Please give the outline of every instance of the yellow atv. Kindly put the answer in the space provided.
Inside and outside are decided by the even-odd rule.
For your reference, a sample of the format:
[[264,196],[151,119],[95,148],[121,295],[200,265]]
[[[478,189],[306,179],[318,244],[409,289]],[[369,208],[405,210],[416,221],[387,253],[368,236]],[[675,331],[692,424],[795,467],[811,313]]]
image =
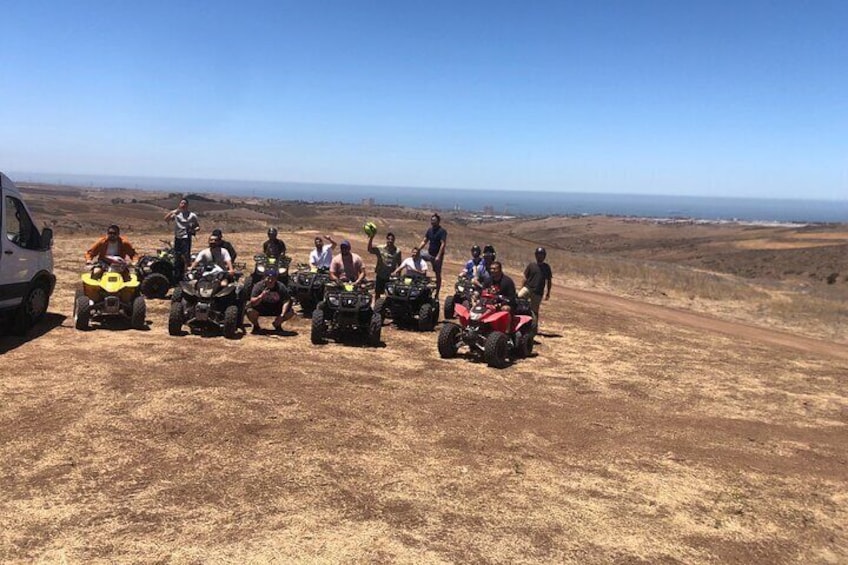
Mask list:
[[92,319],[103,322],[110,318],[123,318],[129,320],[132,328],[144,330],[146,318],[146,303],[144,297],[140,292],[140,283],[135,273],[122,259],[115,257],[109,257],[95,265],[91,273],[85,273],[81,276],[82,288],[77,290],[74,306],[74,322],[77,330],[89,330]]

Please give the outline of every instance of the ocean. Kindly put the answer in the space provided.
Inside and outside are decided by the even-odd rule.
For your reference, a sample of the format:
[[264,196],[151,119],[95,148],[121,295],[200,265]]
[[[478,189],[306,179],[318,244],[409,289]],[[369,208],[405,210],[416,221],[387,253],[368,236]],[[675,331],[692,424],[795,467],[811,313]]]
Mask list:
[[732,220],[757,222],[808,223],[848,222],[848,200],[767,199],[635,194],[613,194],[503,190],[442,189],[430,188],[223,180],[18,173],[9,176],[17,182],[38,182],[90,187],[161,190],[171,192],[202,192],[316,202],[331,201],[358,203],[372,198],[375,204],[413,206],[436,210],[453,210],[501,215],[607,215],[658,218],[690,218],[706,220]]

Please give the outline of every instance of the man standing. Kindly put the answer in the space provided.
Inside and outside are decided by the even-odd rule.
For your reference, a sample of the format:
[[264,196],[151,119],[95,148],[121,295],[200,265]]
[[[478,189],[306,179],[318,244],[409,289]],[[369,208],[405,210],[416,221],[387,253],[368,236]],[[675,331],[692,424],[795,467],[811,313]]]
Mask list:
[[281,331],[283,322],[292,317],[294,312],[291,306],[291,300],[289,292],[285,285],[278,281],[278,272],[274,269],[269,269],[264,279],[253,286],[246,313],[253,326],[251,333],[257,334],[262,331],[259,324],[259,316],[274,316],[273,328],[277,331]]
[[360,283],[365,277],[365,271],[361,257],[356,254],[351,252],[351,246],[349,240],[343,240],[340,245],[341,254],[333,258],[330,266],[329,275],[332,282],[350,282],[356,284]]
[[440,217],[438,213],[434,213],[431,217],[431,226],[425,234],[424,238],[418,248],[422,250],[426,244],[428,247],[427,251],[421,255],[425,260],[431,262],[435,276],[436,287],[435,292],[435,298],[438,299],[441,285],[441,275],[444,255],[446,247],[447,231],[440,226]]
[[401,253],[395,245],[395,235],[391,232],[387,233],[386,238],[386,244],[382,246],[373,246],[373,239],[376,232],[369,236],[367,251],[377,256],[377,262],[375,270],[375,300],[380,297],[383,293],[390,276],[401,262]]
[[174,220],[174,246],[175,254],[177,259],[176,264],[177,278],[181,280],[184,274],[186,265],[190,265],[191,247],[191,238],[198,232],[200,227],[197,215],[188,209],[188,201],[182,198],[179,203],[178,208],[167,213],[164,219],[168,221]]
[[552,284],[552,272],[549,264],[545,263],[546,251],[543,247],[538,247],[535,251],[535,261],[528,264],[524,272],[524,281],[518,295],[520,298],[530,298],[531,309],[536,315],[538,324],[539,310],[543,295],[545,300],[549,300]]

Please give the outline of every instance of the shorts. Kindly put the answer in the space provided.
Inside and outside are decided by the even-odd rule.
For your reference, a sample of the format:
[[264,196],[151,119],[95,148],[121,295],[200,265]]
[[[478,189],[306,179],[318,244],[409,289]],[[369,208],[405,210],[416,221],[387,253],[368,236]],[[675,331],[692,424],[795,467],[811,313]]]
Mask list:
[[384,294],[386,285],[389,280],[388,276],[384,278],[378,276],[375,280],[375,294]]
[[532,311],[538,315],[542,299],[542,295],[537,295],[530,290],[530,289],[526,287],[522,287],[518,292],[518,297],[523,298],[528,298],[530,301],[530,306]]
[[433,270],[434,274],[440,275],[442,271],[442,267],[444,260],[438,260],[431,255],[427,252],[422,252],[421,257],[426,261],[431,263]]
[[282,301],[274,303],[263,302],[254,307],[249,306],[248,311],[252,310],[257,312],[261,316],[272,316],[277,317],[281,315],[285,301]]

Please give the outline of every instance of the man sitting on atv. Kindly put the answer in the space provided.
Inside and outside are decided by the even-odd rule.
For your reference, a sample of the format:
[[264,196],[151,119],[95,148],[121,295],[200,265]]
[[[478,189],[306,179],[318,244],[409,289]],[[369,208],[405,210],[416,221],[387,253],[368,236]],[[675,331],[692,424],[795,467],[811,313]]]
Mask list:
[[193,272],[198,266],[217,266],[226,271],[231,281],[235,273],[230,256],[228,251],[221,246],[221,238],[214,235],[210,235],[208,241],[209,247],[198,253],[190,268]]
[[[333,258],[333,250],[336,246],[336,243],[329,234],[328,234],[323,237],[317,236],[314,241],[315,247],[310,253],[309,258],[309,267],[316,269],[329,269]],[[324,239],[331,243],[329,246],[324,246]]]
[[383,293],[390,276],[395,268],[401,261],[401,252],[395,245],[395,235],[391,232],[387,233],[386,238],[386,244],[382,246],[377,246],[373,245],[373,239],[376,231],[370,235],[367,248],[368,252],[377,256],[377,263],[375,269],[375,299],[378,299]]
[[[85,253],[86,265],[94,265],[91,273],[93,278],[100,278],[103,272],[103,270],[98,263],[105,260],[107,256],[115,257],[119,257],[129,264],[137,255],[136,251],[127,239],[120,236],[120,228],[115,224],[108,226],[106,235],[97,240]],[[129,274],[128,268],[123,275],[126,280]]]
[[414,274],[426,276],[428,268],[426,262],[421,255],[420,249],[414,246],[411,250],[411,256],[404,260],[401,264],[392,274],[397,275],[402,273],[407,275]]
[[515,309],[517,297],[517,293],[515,285],[512,279],[503,273],[501,263],[495,260],[489,267],[490,279],[484,284],[484,288],[493,290],[505,299],[505,303],[500,306],[500,310],[511,311]]
[[349,240],[343,240],[340,245],[341,254],[332,259],[329,272],[330,279],[334,282],[350,282],[356,284],[360,283],[365,277],[365,271],[361,257],[356,254],[351,252],[351,246]]
[[221,228],[217,228],[212,231],[212,235],[214,235],[221,239],[221,248],[225,250],[229,253],[231,261],[235,262],[237,254],[233,246],[230,242],[223,239],[223,234]]
[[275,316],[273,326],[277,331],[281,331],[283,323],[294,315],[291,298],[288,288],[278,281],[278,272],[274,269],[269,269],[265,274],[265,278],[253,286],[246,313],[253,326],[251,333],[256,334],[261,332],[259,321],[259,316]]
[[272,257],[278,259],[286,253],[286,246],[283,240],[278,239],[278,230],[272,227],[267,230],[268,241],[267,239],[263,244],[263,254],[268,257]]

